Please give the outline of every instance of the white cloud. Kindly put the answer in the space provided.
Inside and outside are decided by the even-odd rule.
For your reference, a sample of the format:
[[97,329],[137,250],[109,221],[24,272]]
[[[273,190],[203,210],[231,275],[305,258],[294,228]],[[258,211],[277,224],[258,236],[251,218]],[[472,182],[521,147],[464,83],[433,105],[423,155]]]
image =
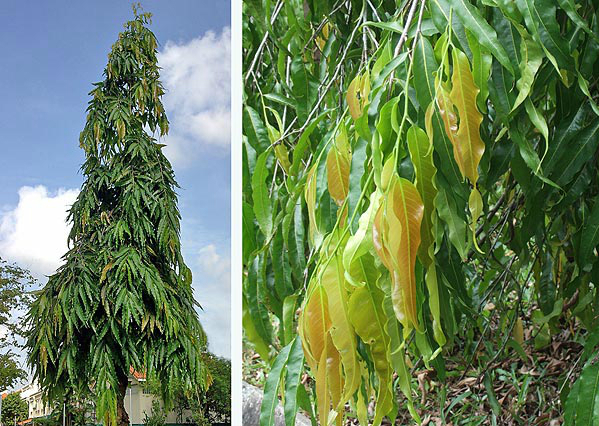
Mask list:
[[17,205],[14,209],[0,212],[0,254],[6,261],[13,261],[28,269],[36,276],[52,274],[60,264],[62,255],[66,252],[68,235],[70,228],[66,222],[67,211],[75,200],[79,191],[75,189],[60,189],[55,192],[51,192],[45,187],[40,185],[35,187],[25,186],[19,190],[19,200]]
[[231,336],[231,310],[230,301],[231,289],[230,258],[219,254],[215,245],[210,244],[201,248],[193,269],[195,296],[204,309],[200,314],[200,319],[208,336],[209,348],[213,353],[230,358],[231,354],[230,340]]
[[167,42],[163,50],[159,53],[158,60],[161,67],[161,79],[165,87],[164,104],[171,124],[165,150],[167,156],[178,166],[185,166],[203,149],[208,149],[228,155],[230,148],[230,123],[231,119],[230,104],[231,90],[230,86],[231,76],[231,34],[229,28],[225,28],[218,34],[211,31],[186,43],[179,44],[171,41]]

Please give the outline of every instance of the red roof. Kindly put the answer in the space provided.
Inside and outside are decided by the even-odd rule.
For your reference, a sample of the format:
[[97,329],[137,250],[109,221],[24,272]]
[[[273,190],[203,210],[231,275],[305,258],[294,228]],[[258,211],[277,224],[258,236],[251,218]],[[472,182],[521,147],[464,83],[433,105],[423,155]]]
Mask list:
[[140,373],[142,372],[135,371],[133,367],[130,367],[130,374],[133,375],[134,378],[138,380],[145,380],[146,378],[146,377],[145,373]]

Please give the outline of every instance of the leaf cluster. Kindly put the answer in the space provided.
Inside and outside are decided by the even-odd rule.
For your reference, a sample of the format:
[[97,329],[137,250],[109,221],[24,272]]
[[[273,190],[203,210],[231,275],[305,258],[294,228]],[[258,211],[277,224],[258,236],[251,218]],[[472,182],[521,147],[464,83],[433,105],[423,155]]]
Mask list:
[[[347,401],[361,423],[367,422],[366,404],[375,396],[374,424],[379,424],[384,416],[393,419],[399,409],[395,388],[402,390],[405,407],[419,420],[412,402],[415,389],[410,366],[422,363],[444,383],[450,360],[486,373],[502,356],[544,349],[561,330],[576,329],[571,339],[584,344],[598,320],[599,177],[597,173],[599,126],[596,88],[599,76],[597,2],[532,0],[471,2],[467,0],[403,1],[244,1],[243,219],[244,303],[244,339],[273,366],[265,388],[270,402],[291,399],[290,422],[299,405],[311,414],[317,406],[321,421],[342,421]],[[293,381],[307,366],[313,380],[307,390]],[[305,361],[289,363],[297,341],[301,341]],[[571,371],[563,379],[562,403],[567,400]],[[263,424],[269,424],[273,412],[263,411]]]

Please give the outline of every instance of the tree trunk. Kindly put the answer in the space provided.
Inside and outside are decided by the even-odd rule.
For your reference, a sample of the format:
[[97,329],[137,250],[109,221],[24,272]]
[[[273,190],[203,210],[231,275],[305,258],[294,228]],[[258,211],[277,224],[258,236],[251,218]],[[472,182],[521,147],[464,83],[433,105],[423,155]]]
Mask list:
[[126,374],[119,374],[119,392],[117,402],[117,426],[129,426],[129,416],[125,408],[124,403],[124,399],[127,391],[128,383],[128,378]]

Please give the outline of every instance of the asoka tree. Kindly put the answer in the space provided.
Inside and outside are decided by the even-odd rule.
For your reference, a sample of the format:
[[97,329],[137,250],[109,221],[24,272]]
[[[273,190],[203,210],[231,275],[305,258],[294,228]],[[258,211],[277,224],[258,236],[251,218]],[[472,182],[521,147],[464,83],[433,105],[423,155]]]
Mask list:
[[153,135],[164,136],[168,130],[168,122],[161,99],[164,90],[159,78],[156,37],[148,28],[151,14],[135,12],[135,18],[127,23],[109,53],[103,81],[94,84],[87,110],[87,120],[79,139],[86,156],[82,169],[85,179],[77,199],[70,210],[68,218],[72,226],[68,239],[69,249],[63,258],[63,264],[37,294],[29,313],[28,361],[47,398],[54,401],[88,393],[96,405],[97,416],[107,425],[128,425],[128,416],[123,403],[130,370],[144,372],[148,378],[161,383],[161,394],[168,407],[172,398],[168,383],[177,380],[189,388],[205,388],[207,373],[200,356],[206,347],[206,339],[196,312],[191,284],[192,276],[182,257],[180,241],[180,214],[177,206],[176,183],[172,168]]

